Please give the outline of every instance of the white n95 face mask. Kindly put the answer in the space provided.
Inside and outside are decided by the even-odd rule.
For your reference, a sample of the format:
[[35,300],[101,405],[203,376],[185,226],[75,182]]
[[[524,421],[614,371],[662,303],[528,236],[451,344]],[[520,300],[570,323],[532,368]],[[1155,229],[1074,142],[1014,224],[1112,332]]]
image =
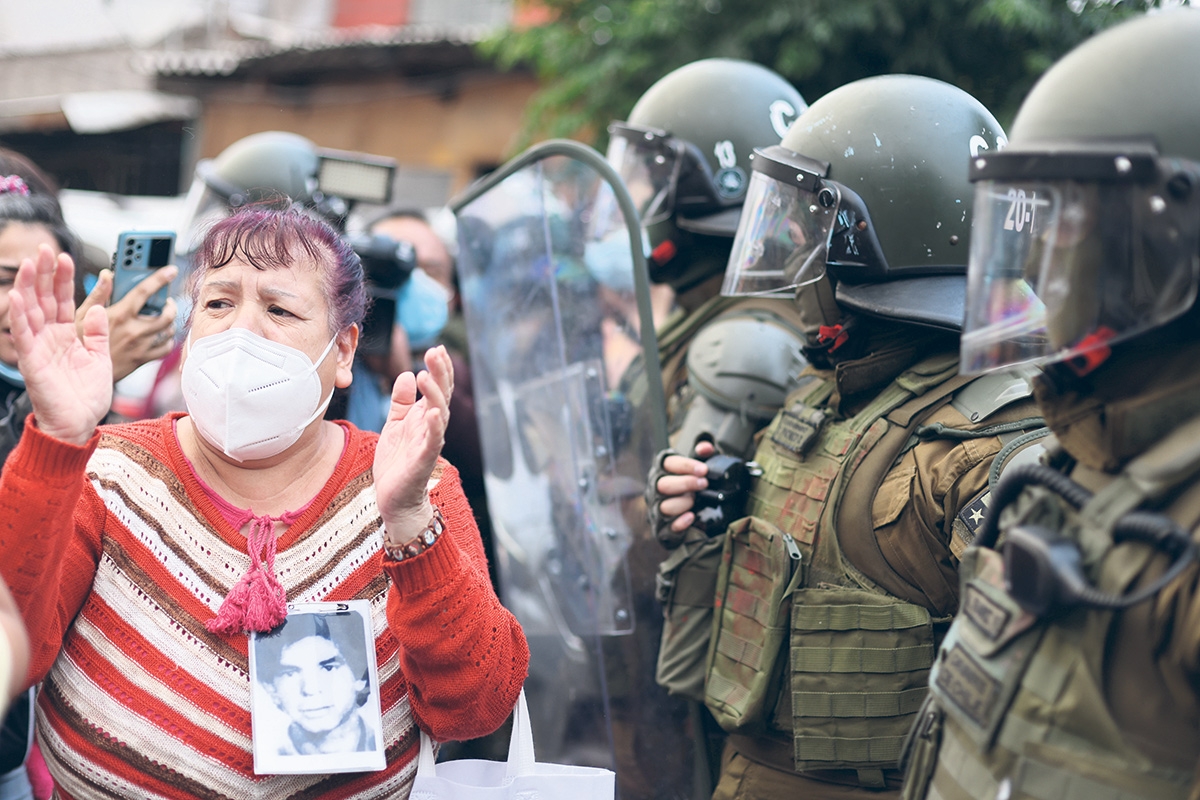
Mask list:
[[243,328],[232,328],[192,342],[189,335],[187,356],[181,373],[181,388],[189,414],[199,433],[206,441],[238,462],[272,457],[285,450],[298,440],[304,429],[324,411],[332,397],[332,392],[322,400],[320,379],[316,371],[334,345],[336,334],[314,364],[303,351],[263,338]]

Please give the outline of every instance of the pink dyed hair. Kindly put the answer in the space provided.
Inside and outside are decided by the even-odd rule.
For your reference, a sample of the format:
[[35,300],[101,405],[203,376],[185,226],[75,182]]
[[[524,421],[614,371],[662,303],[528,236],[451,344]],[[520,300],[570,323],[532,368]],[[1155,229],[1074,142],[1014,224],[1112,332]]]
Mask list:
[[298,209],[266,205],[251,205],[214,224],[207,232],[195,256],[189,282],[189,292],[195,309],[204,275],[222,267],[239,257],[258,270],[291,268],[299,257],[306,256],[321,268],[322,281],[329,299],[331,332],[337,333],[352,325],[362,324],[368,296],[363,281],[364,274],[360,259],[347,242],[331,225]]

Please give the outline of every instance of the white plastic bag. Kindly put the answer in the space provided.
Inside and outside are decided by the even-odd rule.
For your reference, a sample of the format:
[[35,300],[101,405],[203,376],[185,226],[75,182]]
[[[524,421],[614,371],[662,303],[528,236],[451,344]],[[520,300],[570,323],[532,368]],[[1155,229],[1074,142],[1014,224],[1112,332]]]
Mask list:
[[529,713],[524,690],[522,690],[515,709],[507,762],[468,759],[435,763],[431,738],[422,730],[417,770],[409,800],[615,800],[615,772],[601,768],[536,762]]

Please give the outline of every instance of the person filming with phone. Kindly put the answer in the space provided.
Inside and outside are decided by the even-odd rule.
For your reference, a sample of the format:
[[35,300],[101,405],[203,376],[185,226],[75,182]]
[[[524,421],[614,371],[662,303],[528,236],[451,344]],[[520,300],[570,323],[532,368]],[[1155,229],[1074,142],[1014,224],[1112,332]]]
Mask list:
[[[194,257],[181,376],[187,410],[146,421],[97,428],[111,397],[107,318],[99,307],[86,311],[82,339],[75,332],[71,258],[46,246],[21,263],[11,295],[13,341],[34,414],[0,478],[0,569],[33,632],[31,679],[45,678],[37,707],[47,763],[61,797],[137,796],[279,798],[303,794],[313,797],[405,798],[410,788],[421,729],[440,742],[490,734],[510,715],[526,676],[529,654],[523,631],[492,590],[480,538],[454,467],[440,457],[454,375],[443,347],[425,353],[426,372],[398,376],[382,434],[321,418],[335,387],[348,385],[366,297],[359,258],[330,225],[299,210],[251,205],[212,225]],[[370,604],[386,763],[382,771],[277,775],[255,774],[251,746],[258,734],[252,712],[247,633],[270,631],[287,621],[289,604],[365,600]]]
[[[40,245],[47,245],[55,255],[66,253],[74,259],[79,249],[78,241],[63,219],[60,207],[54,196],[39,189],[40,179],[28,174],[34,167],[22,158],[0,152],[0,335],[0,400],[4,403],[0,421],[0,464],[15,446],[30,410],[10,333],[8,294],[21,259],[36,257]],[[167,286],[178,272],[173,265],[157,271],[107,308],[114,382],[121,380],[143,364],[166,355],[171,350],[176,312],[174,301],[169,299],[154,316],[139,313],[149,298]],[[112,296],[113,272],[103,269],[93,290],[79,306],[79,321],[92,305],[105,306]],[[74,289],[77,296],[82,294],[79,282]]]
[[[31,407],[10,335],[8,295],[21,259],[37,255],[39,245],[47,245],[55,254],[65,252],[73,255],[80,249],[78,241],[64,221],[52,180],[22,154],[0,147],[0,464],[5,460],[19,440]],[[168,283],[176,272],[172,266],[136,289],[126,298],[107,307],[109,323],[114,382],[149,360],[162,357],[169,351],[176,312],[173,304],[164,307],[160,317],[142,317],[138,312],[146,296]],[[17,697],[0,727],[0,800],[21,800],[35,796],[31,775],[45,776],[40,756],[33,751],[33,689]],[[112,273],[105,269],[99,277],[96,287],[80,308],[79,317],[91,306],[107,304],[112,287]],[[75,284],[76,298],[83,299],[82,281]]]

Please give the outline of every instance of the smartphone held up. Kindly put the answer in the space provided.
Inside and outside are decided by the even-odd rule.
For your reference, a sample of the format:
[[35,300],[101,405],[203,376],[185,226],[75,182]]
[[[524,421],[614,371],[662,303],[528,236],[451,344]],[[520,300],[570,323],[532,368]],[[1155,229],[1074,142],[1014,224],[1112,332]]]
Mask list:
[[[113,258],[113,290],[111,302],[118,302],[135,286],[155,271],[174,263],[175,232],[168,231],[126,231],[119,235]],[[160,316],[168,297],[168,287],[164,286],[149,298],[139,313],[143,315]]]

